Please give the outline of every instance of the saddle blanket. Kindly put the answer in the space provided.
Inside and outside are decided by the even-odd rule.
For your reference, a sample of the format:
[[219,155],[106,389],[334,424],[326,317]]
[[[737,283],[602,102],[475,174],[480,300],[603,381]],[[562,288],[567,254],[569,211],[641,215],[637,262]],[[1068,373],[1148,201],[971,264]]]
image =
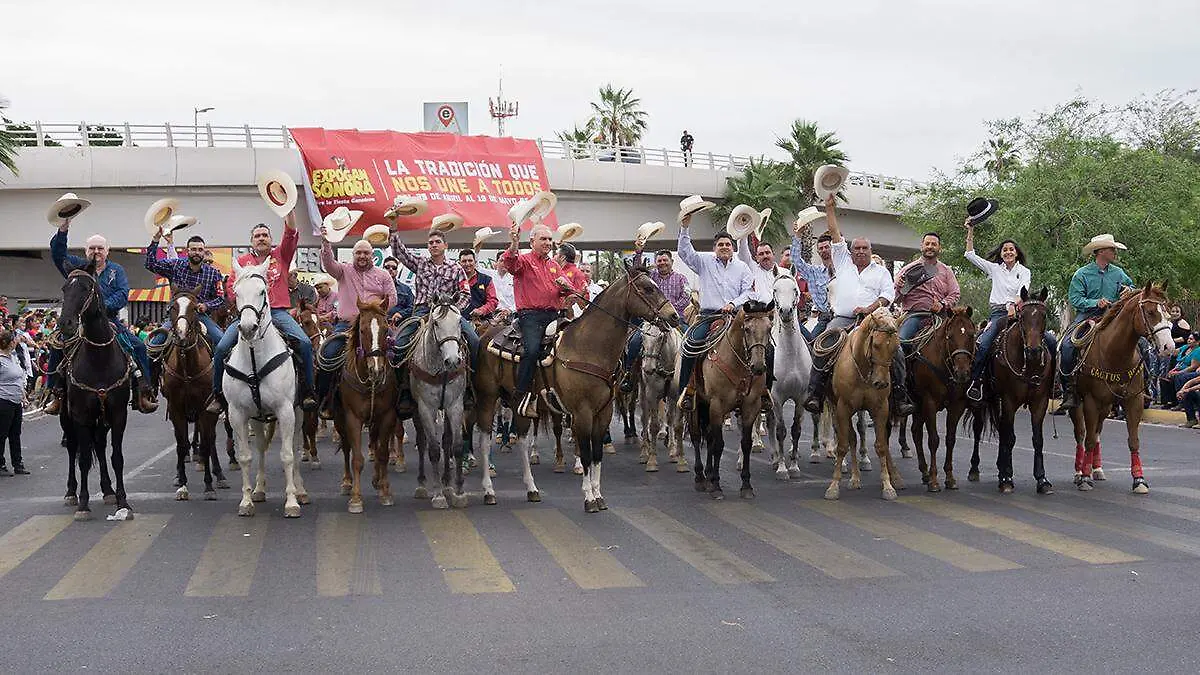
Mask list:
[[[486,345],[488,352],[505,360],[516,363],[520,362],[523,351],[520,330],[517,322],[513,322],[488,341]],[[553,361],[558,332],[565,323],[561,319],[550,324],[542,340],[540,366],[549,366]]]

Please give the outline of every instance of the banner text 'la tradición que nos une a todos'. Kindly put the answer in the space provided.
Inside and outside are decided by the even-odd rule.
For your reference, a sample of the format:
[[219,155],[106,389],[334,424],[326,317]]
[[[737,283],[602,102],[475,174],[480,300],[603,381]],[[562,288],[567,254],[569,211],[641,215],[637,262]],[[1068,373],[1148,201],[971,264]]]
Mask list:
[[[388,131],[331,130],[316,128],[294,128],[289,131],[299,147],[305,167],[305,183],[321,219],[340,206],[365,212],[350,234],[360,234],[366,227],[378,223],[388,224],[383,215],[397,196],[425,198],[430,208],[420,216],[399,218],[396,225],[399,230],[425,230],[434,216],[452,212],[463,216],[466,228],[510,226],[506,213],[512,205],[550,186],[539,149],[533,140],[434,133],[403,133]],[[543,221],[552,227],[558,224],[552,213]]]

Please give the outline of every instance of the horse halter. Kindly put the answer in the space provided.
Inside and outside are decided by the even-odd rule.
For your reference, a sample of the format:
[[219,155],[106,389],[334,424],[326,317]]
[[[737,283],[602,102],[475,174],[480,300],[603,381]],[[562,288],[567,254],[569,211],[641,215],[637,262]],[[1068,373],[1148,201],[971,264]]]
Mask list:
[[[1165,331],[1169,332],[1171,328],[1169,321],[1157,327],[1149,321],[1145,306],[1147,304],[1157,304],[1160,317],[1167,315],[1163,307],[1163,303],[1155,299],[1149,299],[1142,297],[1138,302],[1138,307],[1144,329],[1140,334],[1145,337],[1148,341],[1154,342],[1158,333]],[[1139,295],[1143,295],[1145,291],[1139,291]]]
[[669,306],[670,302],[664,296],[662,302],[656,306],[654,306],[647,294],[639,288],[636,282],[643,277],[649,278],[649,274],[644,271],[637,271],[636,273],[629,275],[627,286],[643,303],[651,312],[654,316],[653,321],[657,321],[664,307]]
[[1017,312],[1017,327],[1021,337],[1023,348],[1023,353],[1026,357],[1025,370],[1031,365],[1028,360],[1028,351],[1032,349],[1039,349],[1041,358],[1038,367],[1040,368],[1045,366],[1047,354],[1047,350],[1042,347],[1040,336],[1034,345],[1030,345],[1026,340],[1027,333],[1026,322],[1027,315],[1024,309],[1039,307],[1045,308],[1046,306],[1044,301],[1030,299],[1030,300],[1023,301],[1021,309]]
[[238,318],[239,322],[243,312],[247,310],[254,312],[257,325],[254,337],[256,340],[261,339],[266,335],[267,325],[268,321],[264,321],[264,316],[269,317],[270,313],[269,300],[269,288],[266,278],[262,275],[257,273],[253,273],[242,276],[238,278],[238,283],[245,279],[257,278],[262,281],[264,286],[263,299],[260,307],[256,307],[252,305],[238,305]]
[[[875,323],[868,332],[867,337],[867,375],[858,367],[858,358],[851,359],[854,364],[859,376],[863,382],[870,382],[869,374],[873,369],[879,365],[875,360],[874,351],[874,341],[876,333],[891,334],[895,334],[899,331],[895,327],[881,326]],[[888,363],[890,369],[890,359]]]
[[[100,296],[99,291],[99,283],[96,277],[81,269],[77,269],[68,274],[68,281],[75,278],[86,278],[91,284],[87,297],[82,304],[76,317],[76,321],[81,324],[84,317]],[[77,338],[93,346],[102,347],[112,344],[116,339],[116,330],[112,330],[112,336],[105,342],[96,342],[87,337],[80,325],[77,329],[78,333]]]
[[[961,348],[953,350],[950,349],[950,342],[951,334],[949,328],[949,320],[946,324],[947,328],[944,338],[945,339],[947,355],[945,361],[946,372],[951,374],[951,379],[954,380],[953,371],[953,363],[956,356],[962,355],[973,361],[974,357],[974,353],[970,350],[965,348]],[[959,382],[961,385],[963,382]]]
[[653,327],[659,331],[659,336],[654,341],[655,350],[644,348],[642,358],[644,363],[651,359],[655,364],[654,372],[659,375],[666,376],[675,373],[674,363],[670,364],[670,369],[664,368],[662,357],[661,355],[663,343],[667,338],[666,331],[671,329],[663,329],[657,326]]

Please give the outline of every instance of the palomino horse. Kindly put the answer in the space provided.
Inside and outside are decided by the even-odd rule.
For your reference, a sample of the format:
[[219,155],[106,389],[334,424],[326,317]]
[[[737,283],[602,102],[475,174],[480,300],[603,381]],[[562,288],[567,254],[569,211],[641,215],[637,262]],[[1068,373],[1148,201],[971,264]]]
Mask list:
[[678,392],[674,385],[683,339],[679,331],[673,328],[664,329],[652,323],[646,323],[641,328],[643,335],[643,353],[640,366],[640,388],[639,397],[642,413],[641,450],[639,461],[645,464],[647,473],[658,471],[657,450],[657,438],[660,430],[666,429],[666,444],[669,461],[676,463],[676,471],[682,474],[690,470],[683,453],[682,442],[683,417],[675,403]]
[[[591,514],[608,508],[600,491],[603,436],[612,417],[615,375],[620,363],[629,320],[636,317],[675,325],[677,313],[651,279],[645,267],[640,265],[631,268],[589,304],[582,316],[560,330],[552,364],[537,371],[534,387],[554,390],[570,416],[574,440],[578,447],[583,467],[582,484],[585,511]],[[514,408],[513,394],[516,363],[492,355],[486,348],[481,348],[474,382],[476,394],[475,423],[475,447],[484,451],[480,463],[487,467],[490,454],[490,431],[498,399],[503,395]],[[528,456],[522,453],[528,501],[540,501],[541,497],[532,476]],[[486,504],[497,503],[489,472],[482,471]],[[531,420],[515,415],[513,425],[520,440],[527,434]]]
[[1030,409],[1034,458],[1033,476],[1037,480],[1037,494],[1052,494],[1052,485],[1045,475],[1043,459],[1043,425],[1054,383],[1055,353],[1044,347],[1043,337],[1046,329],[1048,310],[1045,303],[1049,290],[1044,286],[1036,296],[1030,296],[1026,287],[1021,289],[1021,305],[1014,322],[998,336],[991,359],[991,376],[984,378],[984,399],[988,407],[988,415],[974,414],[974,447],[968,480],[979,481],[979,440],[986,420],[1000,433],[997,462],[999,491],[1004,494],[1014,491],[1012,453],[1016,441],[1015,414],[1023,405]]
[[[59,373],[66,379],[66,395],[61,415],[70,420],[71,428],[67,436],[69,454],[78,461],[79,477],[74,518],[78,520],[90,520],[88,477],[94,457],[101,467],[102,485],[106,473],[104,452],[106,436],[111,432],[111,458],[115,482],[115,502],[119,509],[129,509],[123,478],[123,440],[131,394],[130,380],[132,363],[118,343],[116,333],[106,314],[95,272],[95,264],[91,263],[87,267],[70,272],[63,287],[63,303],[59,324],[64,343]],[[106,491],[105,504],[111,503]]]
[[[323,342],[326,335],[326,327],[318,319],[315,307],[310,305],[307,300],[301,300],[299,307],[296,311],[296,320],[312,343],[314,354],[320,354]],[[318,411],[303,411],[301,430],[303,445],[301,463],[308,463],[313,470],[321,469],[316,446],[316,435],[320,421]]]
[[[875,425],[875,450],[879,460],[883,500],[893,500],[897,498],[896,488],[903,488],[902,480],[891,458],[888,446],[890,432],[889,399],[891,388],[891,364],[899,343],[896,321],[886,308],[878,308],[850,332],[834,366],[829,398],[833,405],[838,445],[832,480],[824,495],[826,499],[838,499],[840,495],[840,481],[847,452],[856,442],[851,420],[853,414],[861,410],[868,411]],[[851,489],[861,489],[861,479],[857,462],[852,464]]]
[[[1071,413],[1076,443],[1075,484],[1081,491],[1093,489],[1092,468],[1100,465],[1100,437],[1104,421],[1115,402],[1120,402],[1125,411],[1134,494],[1147,494],[1150,486],[1143,476],[1138,430],[1144,408],[1144,370],[1137,343],[1142,336],[1153,342],[1163,358],[1174,348],[1170,333],[1171,327],[1167,311],[1166,281],[1161,284],[1149,283],[1140,290],[1128,290],[1109,307],[1098,324],[1090,344],[1080,348],[1076,378],[1080,404]],[[1073,335],[1064,335],[1062,339],[1072,339]]]
[[[771,333],[772,341],[775,347],[774,370],[774,381],[771,387],[772,406],[767,412],[767,424],[772,452],[771,462],[775,465],[776,477],[782,480],[801,477],[797,459],[799,439],[804,411],[802,404],[808,387],[812,364],[812,354],[799,326],[797,314],[800,292],[795,278],[784,274],[773,281],[773,302],[777,311]],[[789,426],[784,422],[784,404],[790,400],[795,406],[791,428],[791,455],[784,451]],[[818,456],[814,448],[813,454]]]
[[[921,473],[929,492],[940,492],[942,488],[938,478],[937,455],[939,440],[937,418],[939,410],[946,409],[946,445],[944,467],[946,489],[958,489],[957,480],[953,471],[953,455],[958,425],[967,407],[966,389],[970,382],[976,342],[976,326],[971,319],[972,307],[957,307],[932,316],[935,322],[934,327],[916,336],[908,372],[914,385],[911,389],[917,396],[911,431]],[[923,426],[928,435],[929,460],[927,465],[923,440]]]
[[[695,459],[695,490],[709,493],[713,499],[724,499],[720,483],[720,461],[724,449],[723,420],[735,410],[739,410],[741,437],[740,497],[751,500],[755,496],[750,481],[750,457],[754,428],[762,408],[762,399],[766,389],[766,349],[771,338],[774,310],[771,305],[751,301],[730,318],[723,334],[718,339],[716,326],[709,340],[717,341],[696,371],[699,381],[691,430]],[[701,438],[707,442],[707,463],[701,459]]]
[[398,388],[394,371],[387,358],[390,345],[386,309],[380,302],[360,302],[356,302],[359,313],[351,325],[345,345],[344,360],[337,383],[337,397],[334,409],[334,424],[339,435],[344,467],[341,489],[343,495],[349,495],[348,512],[356,514],[362,513],[361,475],[364,464],[362,449],[362,427],[367,426],[374,472],[372,483],[378,493],[380,505],[389,506],[395,504],[388,478],[388,440],[392,437],[396,423],[396,403]]
[[217,419],[219,415],[206,411],[206,402],[212,390],[213,350],[208,340],[204,337],[198,311],[197,289],[189,292],[174,288],[170,313],[171,337],[174,343],[168,346],[162,361],[162,390],[167,402],[167,414],[174,428],[177,454],[176,500],[189,500],[186,470],[187,456],[192,449],[192,440],[189,434],[189,425],[194,424],[198,442],[195,453],[204,470],[204,500],[216,500],[216,493],[212,486],[214,472],[221,487],[229,487],[220,466],[215,444]]
[[[292,518],[301,516],[300,506],[309,502],[295,456],[296,434],[296,371],[292,366],[288,349],[281,334],[272,324],[266,277],[269,262],[242,267],[234,260],[236,308],[239,319],[237,340],[229,356],[224,374],[224,391],[228,406],[228,419],[234,432],[237,454],[243,478],[242,497],[238,509],[239,516],[254,516],[254,502],[266,501],[265,463],[266,449],[270,442],[266,422],[273,419],[281,441],[280,456],[284,471],[285,485],[284,517]],[[252,488],[250,474],[252,455],[249,436],[253,428],[259,464]]]
[[[464,401],[469,377],[469,361],[466,342],[462,338],[460,311],[449,296],[434,298],[430,312],[419,332],[414,336],[408,362],[410,389],[417,404],[417,414],[414,418],[419,458],[418,486],[415,498],[428,499],[425,474],[425,457],[429,458],[438,487],[431,501],[433,508],[445,509],[449,505],[459,508],[467,506],[467,498],[463,491],[463,438],[465,419]],[[490,433],[484,436],[484,446],[490,446]],[[449,475],[454,470],[453,486]],[[439,458],[443,467],[438,471]]]

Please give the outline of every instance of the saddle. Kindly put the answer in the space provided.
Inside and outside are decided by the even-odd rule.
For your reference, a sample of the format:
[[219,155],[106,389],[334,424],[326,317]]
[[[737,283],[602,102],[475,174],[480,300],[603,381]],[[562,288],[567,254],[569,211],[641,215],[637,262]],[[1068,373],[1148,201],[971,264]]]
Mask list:
[[[488,341],[486,345],[488,352],[503,359],[516,363],[520,362],[523,351],[519,319],[507,326]],[[542,338],[539,366],[547,366],[552,363],[554,354],[554,347],[560,331],[573,320],[569,318],[560,318],[549,323]]]

